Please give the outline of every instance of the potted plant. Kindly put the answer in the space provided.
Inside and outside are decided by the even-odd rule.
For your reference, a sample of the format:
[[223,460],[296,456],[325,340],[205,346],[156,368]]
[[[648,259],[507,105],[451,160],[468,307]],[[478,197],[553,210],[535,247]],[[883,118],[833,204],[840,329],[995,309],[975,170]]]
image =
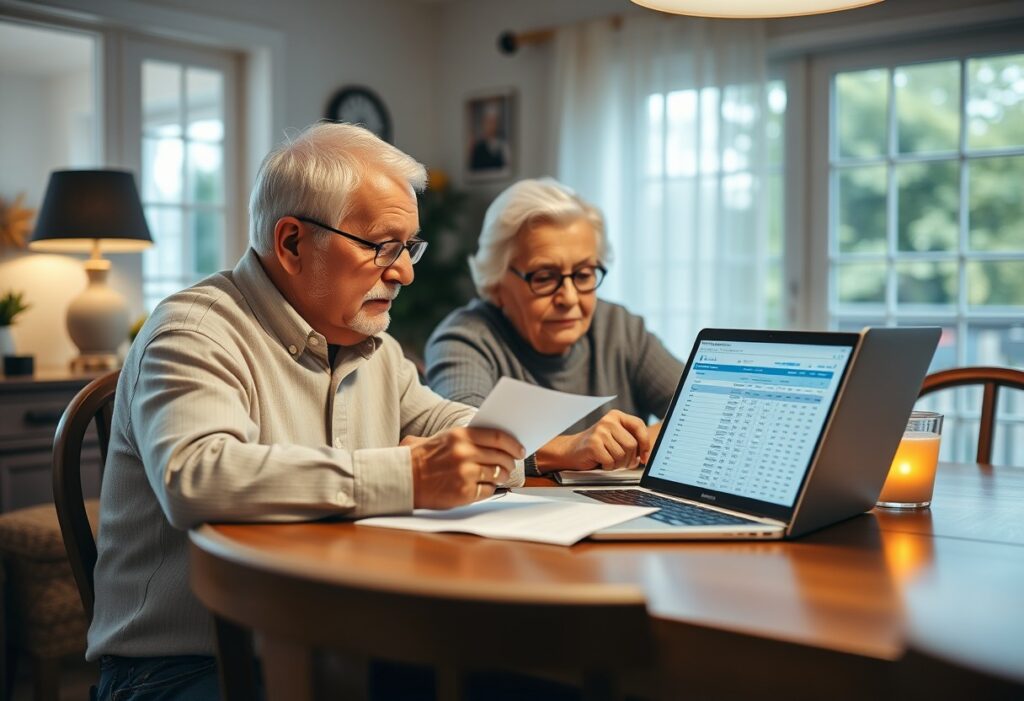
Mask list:
[[0,296],[0,356],[15,355],[15,349],[13,337],[10,327],[18,316],[30,307],[23,301],[23,293],[11,290]]

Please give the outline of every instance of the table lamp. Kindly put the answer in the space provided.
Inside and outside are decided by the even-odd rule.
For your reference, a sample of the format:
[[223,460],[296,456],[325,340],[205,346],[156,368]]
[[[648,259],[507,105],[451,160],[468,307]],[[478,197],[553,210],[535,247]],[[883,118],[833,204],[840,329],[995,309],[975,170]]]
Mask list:
[[63,253],[91,252],[91,258],[84,263],[89,282],[82,294],[72,301],[67,312],[68,333],[81,354],[71,362],[71,370],[78,372],[100,371],[119,367],[117,348],[126,340],[129,327],[129,310],[124,298],[106,284],[111,262],[100,257],[100,252],[137,252],[153,244],[132,173],[118,169],[54,171],[51,175],[29,248],[37,251]]

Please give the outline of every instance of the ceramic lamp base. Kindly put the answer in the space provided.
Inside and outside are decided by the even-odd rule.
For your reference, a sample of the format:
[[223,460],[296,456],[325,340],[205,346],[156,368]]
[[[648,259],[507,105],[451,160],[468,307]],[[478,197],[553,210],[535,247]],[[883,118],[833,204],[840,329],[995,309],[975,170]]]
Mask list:
[[127,338],[129,324],[127,304],[122,296],[106,283],[111,264],[107,260],[94,258],[84,262],[89,282],[85,290],[71,302],[67,314],[68,333],[81,354],[71,362],[71,369],[76,372],[103,371],[119,367],[118,348]]

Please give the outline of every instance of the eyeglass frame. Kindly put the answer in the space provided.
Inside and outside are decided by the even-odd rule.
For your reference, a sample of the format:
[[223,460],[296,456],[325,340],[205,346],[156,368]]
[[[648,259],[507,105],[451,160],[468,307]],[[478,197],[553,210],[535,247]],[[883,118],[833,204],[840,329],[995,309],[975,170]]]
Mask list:
[[[294,218],[305,223],[314,225],[373,249],[375,250],[374,263],[377,267],[387,268],[393,265],[401,256],[403,251],[408,251],[411,263],[414,264],[421,260],[429,244],[427,240],[414,236],[407,242],[403,243],[397,239],[393,239],[379,243],[367,240],[333,227],[324,224],[311,218],[303,216],[294,216]],[[395,243],[401,244],[401,248],[391,261],[385,264],[380,264],[379,259],[385,246]],[[413,252],[415,247],[418,255]]]
[[552,296],[558,292],[565,283],[565,279],[573,279],[577,272],[585,268],[592,268],[596,271],[600,271],[601,275],[594,287],[586,290],[580,290],[574,279],[573,286],[577,293],[585,294],[596,291],[606,277],[608,271],[602,264],[598,263],[595,265],[586,265],[568,274],[560,274],[557,285],[549,292],[543,293],[539,293],[533,288],[532,281],[535,275],[543,271],[549,271],[554,269],[542,267],[536,270],[525,273],[518,270],[514,266],[509,266],[508,270],[524,281],[532,293],[538,297],[543,297]]

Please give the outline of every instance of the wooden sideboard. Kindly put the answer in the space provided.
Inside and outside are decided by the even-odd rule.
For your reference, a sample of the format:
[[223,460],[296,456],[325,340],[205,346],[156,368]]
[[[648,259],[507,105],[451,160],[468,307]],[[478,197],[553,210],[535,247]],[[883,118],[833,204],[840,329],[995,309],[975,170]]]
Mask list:
[[[0,513],[52,501],[52,452],[54,433],[63,411],[78,391],[92,379],[94,375],[76,375],[60,371],[52,372],[40,371],[33,376],[0,378]],[[100,480],[100,456],[94,428],[90,428],[83,451],[82,478],[86,498],[98,497]]]

